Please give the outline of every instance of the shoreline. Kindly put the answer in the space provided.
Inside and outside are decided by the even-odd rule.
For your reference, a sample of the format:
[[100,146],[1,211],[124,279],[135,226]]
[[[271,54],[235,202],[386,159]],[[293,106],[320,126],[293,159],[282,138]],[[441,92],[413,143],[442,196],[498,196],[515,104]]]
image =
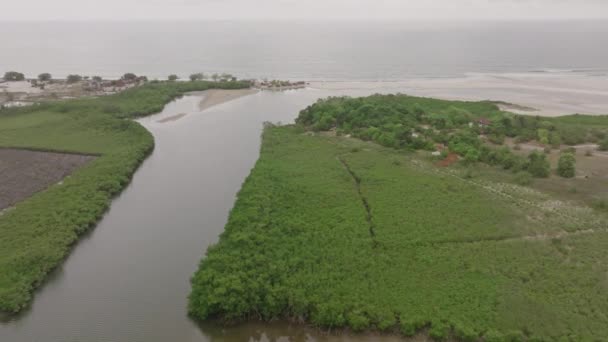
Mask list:
[[[574,114],[603,115],[608,114],[608,77],[583,73],[553,72],[523,72],[521,73],[472,73],[456,77],[415,77],[399,80],[313,80],[305,82],[306,87],[297,87],[294,91],[302,89],[331,91],[347,93],[356,96],[364,96],[371,92],[386,93],[402,93],[414,96],[419,96],[450,100],[477,101],[487,100],[499,103],[500,108],[515,113],[550,117]],[[17,105],[44,100],[46,96],[50,99],[79,97],[90,95],[68,86],[63,92],[54,89],[55,93],[51,98],[52,91],[47,90],[43,91],[27,86],[27,82],[1,82],[0,87],[0,105]],[[246,95],[227,96],[210,92],[200,106],[201,111],[263,89],[250,88]]]
[[523,74],[478,74],[455,78],[416,78],[400,81],[381,81],[375,82],[363,81],[335,82],[331,81],[315,82],[310,82],[310,88],[318,90],[331,90],[339,92],[368,92],[373,91],[384,94],[395,93],[449,100],[478,101],[488,100],[502,104],[504,109],[519,114],[535,115],[551,117],[575,114],[602,115],[608,114],[608,77],[594,77],[585,75],[521,73]]

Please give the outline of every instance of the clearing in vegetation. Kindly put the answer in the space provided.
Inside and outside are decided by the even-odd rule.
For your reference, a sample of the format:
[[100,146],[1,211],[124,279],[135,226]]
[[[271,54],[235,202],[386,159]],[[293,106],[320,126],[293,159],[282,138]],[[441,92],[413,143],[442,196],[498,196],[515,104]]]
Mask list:
[[70,174],[78,168],[84,165],[95,158],[94,156],[62,153],[0,148],[0,178],[2,181],[0,184],[0,210],[7,208],[29,197],[35,193],[45,189],[49,186],[58,182]]
[[[343,136],[309,133],[299,126],[266,127],[259,160],[244,184],[218,244],[209,248],[193,280],[188,311],[197,318],[229,321],[287,318],[329,328],[371,329],[413,335],[425,329],[435,339],[455,338],[468,341],[600,340],[608,336],[608,300],[606,296],[608,267],[608,224],[601,212],[561,201],[530,188],[503,182],[471,177],[459,167],[436,167],[435,162],[414,153]],[[430,106],[443,104],[429,99]],[[324,129],[335,129],[335,121]],[[298,122],[307,116],[305,110]]]
[[0,217],[0,311],[16,312],[22,309],[30,302],[33,290],[45,279],[46,275],[62,261],[80,235],[94,226],[108,207],[112,198],[128,184],[133,173],[154,147],[153,137],[145,128],[130,119],[140,116],[160,112],[166,103],[187,92],[215,88],[234,89],[250,87],[248,82],[150,82],[143,86],[131,89],[115,95],[93,98],[43,103],[21,108],[7,108],[0,110],[0,147],[68,152],[98,156],[63,180],[62,184],[56,184],[15,205],[14,209],[6,211]]

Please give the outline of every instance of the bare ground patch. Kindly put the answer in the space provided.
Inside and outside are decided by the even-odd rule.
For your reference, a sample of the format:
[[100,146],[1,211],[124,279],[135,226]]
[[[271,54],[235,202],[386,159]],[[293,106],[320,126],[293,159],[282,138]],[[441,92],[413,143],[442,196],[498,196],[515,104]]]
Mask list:
[[80,167],[97,157],[94,156],[51,152],[34,151],[18,149],[0,148],[0,210],[7,208],[60,181]]

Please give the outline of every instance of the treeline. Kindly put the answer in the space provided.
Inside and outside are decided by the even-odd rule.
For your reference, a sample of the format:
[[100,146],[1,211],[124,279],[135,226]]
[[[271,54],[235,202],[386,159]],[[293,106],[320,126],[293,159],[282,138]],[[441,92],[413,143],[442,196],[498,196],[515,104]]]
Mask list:
[[91,99],[82,99],[48,102],[20,108],[7,108],[0,110],[0,146],[74,152],[99,155],[96,159],[66,178],[61,185],[55,185],[16,205],[14,209],[4,212],[0,217],[0,311],[17,312],[27,306],[36,287],[40,285],[50,271],[62,261],[81,234],[93,227],[108,207],[113,196],[119,193],[129,182],[133,173],[154,147],[153,137],[146,129],[136,122],[129,119],[161,111],[166,103],[186,92],[214,88],[245,88],[250,85],[245,82],[202,82],[174,83],[165,82],[134,88],[118,94]]
[[497,145],[503,145],[507,137],[514,139],[515,143],[534,141],[549,147],[558,148],[563,144],[572,145],[588,142],[599,143],[600,149],[608,145],[608,117],[595,118],[578,115],[559,118],[542,118],[538,116],[525,116],[501,111],[493,102],[476,102],[448,101],[402,95],[374,95],[363,98],[355,98],[343,97],[321,100],[303,110],[297,119],[297,123],[317,131],[335,130],[337,134],[350,135],[361,139],[374,141],[384,146],[402,149],[421,149],[433,151],[445,147],[463,157],[464,161],[470,163],[479,161],[502,166],[515,172],[526,171],[537,177],[545,177],[549,175],[549,164],[544,155],[535,151],[526,158],[514,153],[507,147],[496,149],[485,144],[485,140]]

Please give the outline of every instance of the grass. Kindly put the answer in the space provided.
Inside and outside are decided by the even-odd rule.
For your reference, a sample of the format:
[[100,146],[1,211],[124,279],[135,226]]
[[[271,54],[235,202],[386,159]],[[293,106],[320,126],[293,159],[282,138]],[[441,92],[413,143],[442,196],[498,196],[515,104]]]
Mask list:
[[354,139],[321,134],[303,134],[301,127],[268,127],[264,132],[260,158],[243,185],[219,243],[209,249],[192,281],[189,310],[196,318],[230,321],[285,318],[306,321],[321,327],[398,332],[408,336],[425,329],[431,337],[440,340],[452,336],[465,341],[558,340],[600,340],[608,335],[607,262],[608,233],[605,220],[587,209],[561,206],[550,197],[527,188],[461,175],[458,170],[439,169],[409,153]]
[[223,83],[203,82],[173,82],[169,83],[152,83],[111,96],[45,103],[24,108],[4,109],[0,111],[0,147],[10,147],[92,154],[99,155],[97,159],[78,170],[58,184],[20,203],[0,216],[0,311],[17,312],[27,306],[32,297],[32,292],[65,257],[79,236],[94,226],[108,207],[112,198],[128,184],[133,173],[154,147],[153,136],[139,124],[128,119],[161,111],[164,104],[188,91],[216,88],[238,88],[247,87],[248,83],[234,82]]

